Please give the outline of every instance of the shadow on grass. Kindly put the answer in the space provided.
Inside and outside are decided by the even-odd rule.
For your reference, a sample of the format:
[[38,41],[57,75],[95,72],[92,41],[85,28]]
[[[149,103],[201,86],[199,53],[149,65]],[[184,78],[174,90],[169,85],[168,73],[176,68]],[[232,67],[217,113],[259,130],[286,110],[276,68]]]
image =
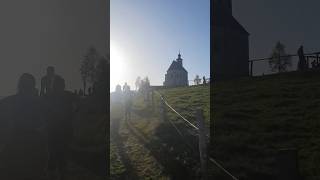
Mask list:
[[[169,124],[162,124],[156,129],[155,136],[151,138],[151,141],[147,141],[148,137],[144,136],[142,131],[134,127],[130,122],[126,121],[126,124],[131,134],[135,136],[139,141],[142,144],[151,152],[152,156],[156,159],[158,163],[162,165],[164,169],[164,173],[173,179],[200,179],[197,176],[198,167],[197,162],[199,158],[194,151],[189,149],[178,136]],[[192,142],[192,137],[185,136],[185,138],[189,138]]]
[[112,124],[111,131],[112,137],[117,149],[118,154],[119,152],[121,163],[122,161],[125,166],[126,170],[126,172],[121,175],[122,176],[116,179],[128,179],[137,180],[139,179],[137,175],[134,167],[127,153],[126,153],[124,145],[123,140],[119,133],[121,119],[114,119]]

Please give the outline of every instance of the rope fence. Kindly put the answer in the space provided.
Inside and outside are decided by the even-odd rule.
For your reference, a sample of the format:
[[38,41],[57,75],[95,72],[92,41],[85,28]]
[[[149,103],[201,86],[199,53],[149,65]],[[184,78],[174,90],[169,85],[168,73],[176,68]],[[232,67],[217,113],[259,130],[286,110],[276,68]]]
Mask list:
[[[248,61],[249,65],[249,75],[252,76],[258,76],[272,74],[278,73],[282,71],[279,68],[277,73],[277,71],[275,68],[274,71],[271,70],[269,62],[272,60],[276,60],[280,63],[282,59],[290,58],[290,65],[287,66],[286,71],[287,72],[297,71],[298,69],[299,59],[300,61],[299,55],[295,54],[291,54],[289,55],[274,57],[260,58],[256,59],[252,59]],[[307,53],[303,54],[304,57],[306,61],[306,68],[309,69],[320,68],[320,52],[315,52],[313,53]],[[254,71],[256,67],[257,71]]]
[[[203,177],[207,176],[206,169],[207,171],[206,161],[208,160],[214,164],[219,168],[232,179],[235,180],[239,180],[227,170],[213,158],[207,156],[206,147],[206,143],[207,141],[205,137],[209,138],[209,137],[205,132],[203,118],[199,117],[199,111],[197,114],[197,118],[199,121],[199,126],[202,122],[202,128],[198,127],[192,123],[188,119],[184,117],[169,104],[165,99],[162,94],[157,91],[155,91],[160,97],[161,103],[162,103],[168,107],[186,123],[190,127],[194,129],[198,133],[199,137],[199,147],[201,164],[201,168],[203,173]],[[186,144],[186,145],[190,147],[189,143],[185,140],[181,132],[170,119],[169,117],[168,119],[170,123],[175,129],[182,138]],[[160,111],[164,113],[164,110]],[[201,110],[201,114],[200,116],[202,116],[202,112]]]

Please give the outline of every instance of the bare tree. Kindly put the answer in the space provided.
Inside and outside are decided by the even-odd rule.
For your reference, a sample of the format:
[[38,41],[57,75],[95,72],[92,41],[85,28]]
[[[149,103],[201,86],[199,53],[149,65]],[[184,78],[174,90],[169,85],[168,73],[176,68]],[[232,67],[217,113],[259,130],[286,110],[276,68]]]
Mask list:
[[97,51],[94,47],[90,47],[84,57],[84,58],[81,63],[80,71],[83,83],[83,90],[85,95],[87,83],[93,83],[95,79],[95,74],[96,74],[95,70],[96,70],[95,66],[99,58],[99,55]]
[[282,72],[286,72],[288,67],[289,67],[292,65],[291,58],[286,52],[285,50],[285,46],[279,41],[276,45],[272,52],[269,62],[269,65],[272,71],[275,72],[275,71]]
[[195,79],[194,80],[195,85],[199,85],[201,82],[201,78],[200,80],[199,75],[196,75]]

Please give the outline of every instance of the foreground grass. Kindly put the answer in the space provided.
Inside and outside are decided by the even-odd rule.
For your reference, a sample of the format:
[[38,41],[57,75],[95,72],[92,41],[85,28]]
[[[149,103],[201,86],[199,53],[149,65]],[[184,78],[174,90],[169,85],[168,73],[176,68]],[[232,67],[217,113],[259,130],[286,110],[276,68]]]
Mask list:
[[[304,179],[320,179],[320,135],[319,131],[320,125],[320,72],[309,72],[304,74],[298,73],[292,73],[268,76],[257,78],[247,78],[223,82],[217,82],[214,87],[214,105],[213,110],[214,121],[211,122],[211,126],[215,125],[211,130],[212,142],[211,155],[219,160],[228,169],[238,177],[245,179],[274,179],[277,171],[275,158],[279,149],[284,148],[298,148],[298,154],[299,168]],[[215,167],[211,167],[211,172],[215,177],[226,178],[226,176]]]
[[[155,94],[154,108],[151,103],[144,102],[142,96],[138,94],[134,99],[133,104],[133,111],[132,120],[127,122],[123,121],[123,111],[121,105],[114,103],[111,107],[111,122],[112,126],[111,131],[111,172],[113,179],[118,179],[125,178],[127,174],[133,175],[132,179],[136,178],[149,179],[197,179],[199,172],[199,154],[197,148],[197,137],[193,136],[189,134],[189,128],[180,120],[178,116],[172,113],[168,110],[167,118],[171,119],[181,131],[183,137],[179,136],[174,128],[170,125],[168,121],[161,121],[159,117],[159,96]],[[200,86],[195,87],[176,88],[161,90],[160,93],[164,95],[169,103],[179,112],[196,124],[194,114],[196,108],[201,107],[204,111],[204,115],[209,129],[209,86]],[[184,144],[184,140],[188,140],[188,144]]]

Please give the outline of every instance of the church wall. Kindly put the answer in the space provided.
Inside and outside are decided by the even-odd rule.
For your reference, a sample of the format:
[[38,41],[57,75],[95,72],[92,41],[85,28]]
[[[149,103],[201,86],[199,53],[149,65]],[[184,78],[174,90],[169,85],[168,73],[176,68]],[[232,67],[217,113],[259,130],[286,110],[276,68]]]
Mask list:
[[168,71],[166,75],[165,76],[165,80],[164,85],[167,86],[172,86],[170,87],[179,86],[184,86],[188,85],[188,74],[187,72],[176,70],[178,71]]
[[216,27],[215,33],[214,48],[213,73],[215,79],[221,79],[238,77],[243,76],[248,76],[249,71],[248,67],[249,51],[249,44],[247,35],[236,31],[232,29],[228,29],[219,27]]

